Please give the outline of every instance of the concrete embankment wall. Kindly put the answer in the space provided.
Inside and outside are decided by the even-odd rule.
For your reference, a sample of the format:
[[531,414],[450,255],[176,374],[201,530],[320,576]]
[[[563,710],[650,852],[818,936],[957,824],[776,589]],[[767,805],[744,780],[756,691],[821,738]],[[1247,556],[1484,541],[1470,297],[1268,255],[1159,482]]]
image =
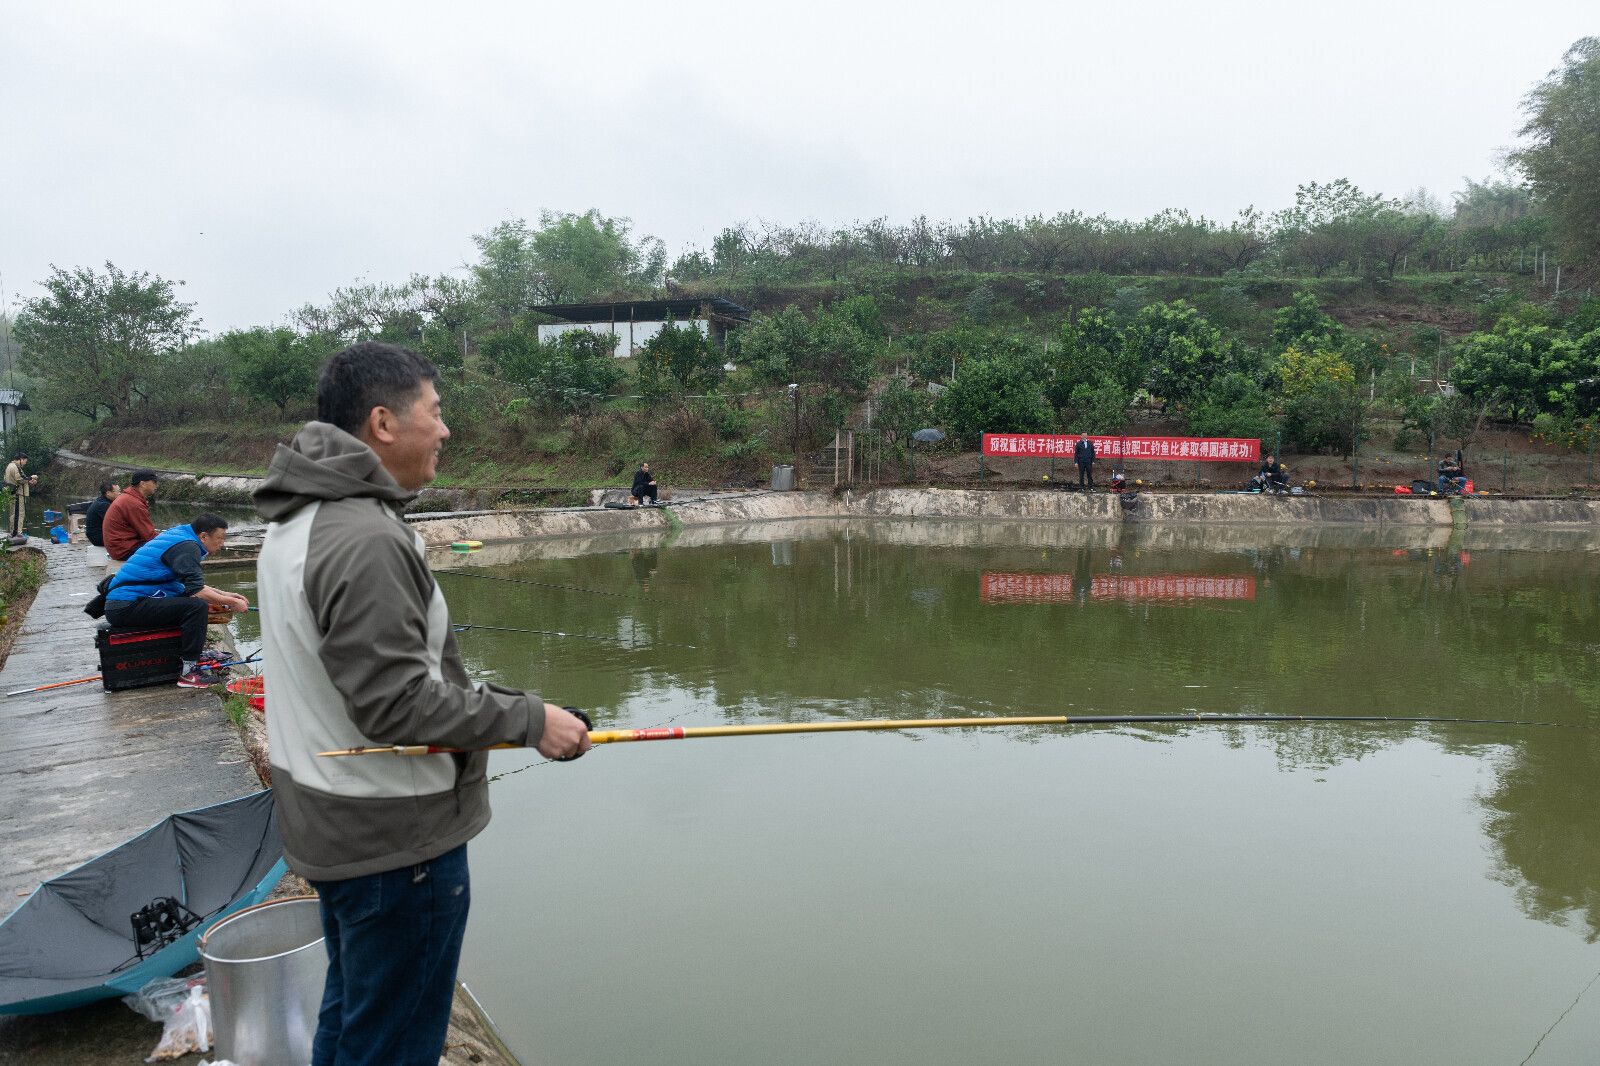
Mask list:
[[1524,500],[1490,499],[1474,497],[1462,499],[1466,524],[1470,527],[1545,528],[1554,529],[1600,529],[1600,500],[1576,499]]
[[[754,492],[675,501],[669,509],[584,508],[508,510],[474,513],[412,514],[408,517],[431,547],[462,540],[497,542],[545,538],[646,536],[686,528],[825,519],[880,518],[1129,525],[1331,526],[1402,529],[1463,527],[1485,533],[1542,530],[1600,534],[1600,500],[1474,497],[1457,500],[1412,497],[1264,496],[1239,493],[1139,493],[1131,506],[1124,506],[1124,497],[1109,493],[1082,494],[1055,490],[889,488],[860,492]],[[162,497],[248,504],[259,478],[165,471]],[[82,478],[87,496],[98,478],[128,467],[69,452],[56,453],[63,469],[56,482]]]
[[[1113,494],[1082,495],[1055,491],[986,491],[939,489],[889,489],[860,493],[759,493],[686,502],[668,509],[528,511],[412,519],[429,546],[446,545],[455,540],[499,541],[557,537],[621,536],[667,531],[675,521],[682,529],[821,519],[879,518],[1005,522],[1049,522],[1142,525],[1329,526],[1450,530],[1455,521],[1450,501],[1441,499],[1383,498],[1264,497],[1250,495],[1140,494],[1129,508]],[[1542,513],[1558,528],[1589,528],[1600,534],[1600,502],[1576,508],[1555,500],[1545,512],[1528,509],[1535,501],[1471,501],[1467,514],[1473,523],[1491,518],[1496,526],[1525,526]]]

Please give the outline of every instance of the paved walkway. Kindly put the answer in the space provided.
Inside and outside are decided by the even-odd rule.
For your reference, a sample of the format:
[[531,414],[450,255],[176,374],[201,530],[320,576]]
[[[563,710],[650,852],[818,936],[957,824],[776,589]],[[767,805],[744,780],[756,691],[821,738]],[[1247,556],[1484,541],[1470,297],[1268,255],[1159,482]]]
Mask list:
[[[238,735],[212,692],[164,685],[109,694],[92,682],[51,692],[0,698],[0,914],[8,914],[40,884],[131,838],[168,814],[211,804],[260,789]],[[42,545],[49,571],[0,676],[0,692],[99,673],[93,621],[81,611],[99,577],[86,567],[84,549],[77,545]],[[114,1010],[89,1008],[39,1019],[0,1018],[0,1062],[137,1063],[153,1047],[160,1030],[118,1003]],[[120,1044],[107,1027],[128,1031],[129,1044]]]

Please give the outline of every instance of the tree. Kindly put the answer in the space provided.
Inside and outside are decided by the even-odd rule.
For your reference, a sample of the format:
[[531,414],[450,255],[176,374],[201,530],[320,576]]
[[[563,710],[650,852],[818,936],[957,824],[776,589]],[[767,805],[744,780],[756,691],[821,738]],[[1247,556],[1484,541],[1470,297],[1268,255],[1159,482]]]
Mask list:
[[532,233],[531,242],[536,264],[543,273],[547,302],[558,303],[592,299],[632,288],[648,288],[661,284],[666,262],[665,246],[658,239],[646,236],[634,240],[630,237],[631,221],[625,218],[609,218],[592,209],[580,215],[555,212],[541,212],[540,228]]
[[883,390],[876,398],[873,405],[873,427],[882,433],[885,445],[896,455],[902,454],[908,445],[911,434],[930,425],[934,418],[934,403],[926,391],[911,387],[902,377],[891,377]]
[[1106,379],[1096,383],[1079,383],[1056,405],[1059,425],[1064,429],[1097,433],[1113,433],[1121,431],[1127,419],[1127,411],[1133,395],[1114,379]]
[[1577,262],[1600,263],[1600,131],[1600,37],[1584,37],[1573,44],[1564,55],[1562,67],[1555,69],[1526,96],[1523,107],[1528,120],[1520,132],[1531,142],[1511,155],[1511,160],[1523,171],[1534,193],[1553,218],[1563,247]]
[[1353,387],[1355,380],[1354,368],[1339,352],[1322,349],[1305,350],[1291,345],[1278,357],[1276,369],[1282,397],[1291,401],[1328,381],[1346,387]]
[[479,299],[495,319],[508,319],[544,302],[547,290],[543,269],[533,245],[533,232],[523,219],[515,219],[497,224],[486,233],[472,236],[479,252],[479,261],[470,267]]
[[1251,438],[1270,438],[1275,425],[1271,411],[1269,398],[1263,388],[1247,374],[1231,372],[1219,377],[1188,413],[1187,421],[1190,432],[1200,436]]
[[630,219],[604,217],[595,209],[580,214],[543,211],[536,229],[521,218],[502,222],[484,234],[473,236],[481,258],[470,268],[482,300],[498,319],[508,318],[538,305],[595,299],[629,290],[646,289],[662,284],[667,256],[662,242],[648,235],[633,239]]
[[250,394],[275,404],[281,413],[286,413],[290,404],[314,398],[318,371],[323,357],[334,349],[335,345],[323,339],[302,337],[293,330],[281,328],[228,331],[209,343],[226,364],[235,383]]
[[1059,347],[1051,359],[1053,378],[1051,385],[1052,401],[1066,397],[1081,385],[1098,386],[1111,383],[1130,395],[1144,384],[1144,372],[1136,345],[1130,345],[1126,331],[1110,315],[1095,309],[1088,309],[1079,313],[1075,321],[1064,324],[1058,335]]
[[659,395],[670,383],[683,392],[714,389],[723,376],[723,365],[720,353],[693,323],[680,327],[669,318],[662,328],[643,347],[638,356],[637,371],[641,389],[646,395]]
[[859,395],[870,380],[878,345],[860,326],[862,307],[851,301],[820,311],[812,321],[792,305],[772,315],[758,315],[748,327],[740,331],[739,352],[757,380],[770,385],[815,384],[846,394]]
[[46,294],[28,302],[15,323],[16,338],[24,351],[23,368],[39,380],[39,404],[97,419],[102,409],[114,417],[126,414],[146,390],[159,362],[199,333],[199,321],[193,314],[193,305],[176,300],[173,282],[144,272],[124,272],[108,261],[103,275],[84,267],[69,272],[55,267],[43,284]]
[[1289,347],[1339,349],[1344,343],[1343,326],[1322,311],[1315,293],[1307,289],[1296,293],[1291,304],[1275,312],[1273,322],[1273,342],[1279,349]]
[[507,328],[486,335],[481,344],[481,352],[502,378],[526,393],[529,399],[546,410],[574,412],[593,409],[623,379],[623,372],[613,355],[615,337],[580,329],[566,330],[552,340],[541,342],[537,336],[537,326],[523,318]]
[[1551,345],[1546,354],[1540,377],[1545,391],[1546,406],[1557,409],[1569,418],[1590,418],[1600,411],[1600,327],[1579,337]]
[[1366,435],[1365,430],[1370,412],[1366,399],[1352,383],[1324,378],[1315,381],[1307,390],[1286,402],[1282,422],[1285,448],[1308,453],[1331,451],[1348,456]]
[[1509,315],[1501,318],[1491,333],[1475,332],[1465,339],[1456,357],[1451,379],[1461,392],[1478,402],[1504,404],[1513,421],[1520,421],[1534,413],[1550,390],[1544,378],[1551,363],[1563,359],[1565,354],[1551,349],[1570,343],[1561,331],[1527,318]]
[[1233,354],[1220,333],[1194,307],[1178,299],[1169,304],[1150,304],[1140,310],[1126,334],[1126,342],[1144,370],[1152,393],[1161,398],[1166,407],[1185,405],[1204,393],[1213,378],[1229,369]]
[[939,397],[937,408],[941,421],[968,446],[977,446],[984,432],[1044,432],[1050,425],[1050,413],[1040,381],[1021,360],[1002,355],[968,360],[961,368],[954,381]]
[[1297,187],[1295,207],[1274,214],[1273,219],[1276,240],[1288,260],[1311,268],[1317,278],[1340,263],[1354,263],[1362,255],[1364,239],[1373,219],[1383,210],[1397,208],[1399,204],[1363,192],[1344,177],[1325,184],[1313,182]]

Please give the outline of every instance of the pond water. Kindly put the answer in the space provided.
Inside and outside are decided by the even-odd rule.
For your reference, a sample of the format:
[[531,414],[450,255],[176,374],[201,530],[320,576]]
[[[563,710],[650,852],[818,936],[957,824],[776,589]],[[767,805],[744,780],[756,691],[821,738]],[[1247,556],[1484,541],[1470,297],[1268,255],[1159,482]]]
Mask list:
[[[472,629],[458,637],[471,672],[588,709],[598,728],[930,716],[1224,712],[1517,718],[1551,726],[1303,724],[1047,728],[716,739],[601,747],[576,765],[544,764],[526,752],[495,753],[494,824],[471,845],[475,902],[462,970],[525,1063],[1519,1063],[1600,971],[1600,585],[1592,543],[1559,536],[1449,539],[1450,533],[817,522],[686,532],[675,539],[548,542],[439,558],[455,622],[571,633],[566,638]],[[1543,1039],[1534,1063],[1593,1062],[1600,1044],[1600,989],[1593,990]]]

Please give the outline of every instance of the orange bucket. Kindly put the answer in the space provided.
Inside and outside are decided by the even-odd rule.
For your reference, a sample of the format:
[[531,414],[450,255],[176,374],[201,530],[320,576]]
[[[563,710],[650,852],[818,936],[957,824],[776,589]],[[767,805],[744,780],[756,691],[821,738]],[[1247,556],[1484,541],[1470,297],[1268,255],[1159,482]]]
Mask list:
[[265,713],[265,682],[264,675],[259,673],[229,680],[225,686],[229,692],[246,697],[251,707],[258,712]]

